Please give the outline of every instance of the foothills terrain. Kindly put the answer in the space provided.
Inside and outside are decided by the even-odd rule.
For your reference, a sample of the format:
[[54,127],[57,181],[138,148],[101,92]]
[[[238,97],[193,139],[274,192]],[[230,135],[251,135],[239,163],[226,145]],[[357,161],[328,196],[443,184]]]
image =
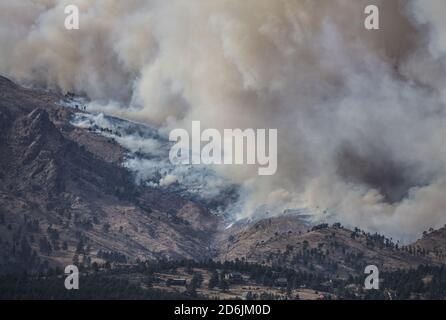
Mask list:
[[[74,126],[71,121],[76,113],[87,112],[80,106],[69,108],[60,105],[68,96],[46,91],[24,88],[0,76],[0,272],[3,297],[26,297],[25,293],[16,291],[16,281],[24,281],[32,288],[47,282],[55,295],[48,296],[48,290],[27,290],[28,296],[34,298],[66,297],[67,292],[55,288],[54,283],[60,284],[62,271],[67,264],[79,265],[97,293],[97,280],[106,277],[120,278],[129,289],[128,296],[111,296],[117,298],[273,298],[368,298],[360,287],[365,266],[373,264],[396,280],[413,274],[414,288],[408,291],[389,281],[386,294],[381,291],[379,298],[446,298],[441,288],[429,287],[437,277],[444,277],[444,265],[446,261],[446,228],[426,231],[421,239],[410,245],[403,245],[381,235],[343,227],[340,223],[311,225],[298,215],[289,214],[249,221],[239,221],[229,226],[225,217],[214,214],[209,205],[180,193],[136,183],[134,174],[122,165],[128,151],[111,138],[89,129]],[[352,291],[344,291],[349,285]]]

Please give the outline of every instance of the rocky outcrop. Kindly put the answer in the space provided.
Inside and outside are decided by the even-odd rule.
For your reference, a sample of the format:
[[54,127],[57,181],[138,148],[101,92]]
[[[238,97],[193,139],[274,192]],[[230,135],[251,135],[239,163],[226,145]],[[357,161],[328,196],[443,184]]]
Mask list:
[[[119,157],[114,156],[112,161],[103,153],[110,152],[117,154],[122,151],[113,142],[88,131],[79,132],[69,124],[70,111],[57,106],[55,102],[60,97],[50,93],[24,89],[0,77],[0,179],[0,272],[27,270],[34,271],[56,266],[63,266],[75,260],[79,263],[105,262],[134,262],[138,259],[204,259],[210,257],[210,243],[217,226],[217,219],[204,207],[177,195],[135,185],[131,174],[116,161]],[[77,140],[77,132],[82,138]]]

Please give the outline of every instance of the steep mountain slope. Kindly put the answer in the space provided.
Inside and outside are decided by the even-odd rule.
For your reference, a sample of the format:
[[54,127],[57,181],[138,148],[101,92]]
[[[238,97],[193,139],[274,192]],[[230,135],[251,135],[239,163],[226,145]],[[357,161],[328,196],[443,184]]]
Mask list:
[[[54,266],[62,267],[73,262],[87,265],[95,262],[132,263],[138,260],[173,259],[192,259],[199,260],[211,258],[222,261],[241,260],[275,266],[282,266],[323,275],[344,277],[363,274],[365,265],[374,264],[385,270],[414,268],[422,264],[436,265],[444,264],[444,229],[426,234],[424,238],[411,246],[402,247],[377,234],[368,234],[360,230],[348,230],[339,224],[312,226],[302,216],[291,214],[254,221],[240,221],[227,228],[225,220],[209,212],[218,205],[211,202],[192,201],[179,185],[166,189],[136,184],[134,175],[123,166],[128,151],[116,142],[119,136],[72,124],[72,119],[83,115],[87,118],[94,116],[78,110],[58,106],[64,97],[54,93],[23,88],[0,76],[0,272],[39,271]],[[219,204],[234,200],[233,192],[222,193]],[[204,179],[214,179],[211,175]]]
[[88,264],[95,260],[129,262],[136,259],[177,258],[206,258],[212,235],[218,221],[204,207],[175,195],[160,190],[136,186],[132,175],[119,164],[124,151],[114,142],[90,132],[72,127],[69,122],[72,111],[56,106],[61,97],[55,94],[21,88],[4,78],[0,78],[0,244],[0,271],[39,270],[51,265],[63,266],[74,261]]
[[437,230],[432,230],[426,231],[423,235],[422,239],[420,239],[414,243],[414,246],[422,249],[429,252],[432,255],[443,258],[446,257],[446,226]]

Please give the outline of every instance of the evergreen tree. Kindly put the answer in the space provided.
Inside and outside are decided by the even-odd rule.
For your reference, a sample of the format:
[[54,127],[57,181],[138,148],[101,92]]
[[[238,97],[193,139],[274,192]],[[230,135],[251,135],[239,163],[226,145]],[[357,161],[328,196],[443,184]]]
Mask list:
[[225,292],[229,290],[229,283],[225,280],[227,279],[222,279],[220,282],[219,286],[221,290],[222,289]]
[[212,274],[208,284],[209,289],[212,289],[218,286],[219,286],[219,275],[217,271],[215,270]]

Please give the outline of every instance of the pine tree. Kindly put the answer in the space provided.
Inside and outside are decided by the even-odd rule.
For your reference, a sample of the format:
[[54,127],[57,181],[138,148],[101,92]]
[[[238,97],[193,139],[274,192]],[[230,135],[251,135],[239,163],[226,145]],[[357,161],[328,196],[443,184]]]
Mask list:
[[224,279],[223,278],[220,282],[219,286],[221,290],[222,289],[225,293],[225,291],[228,291],[229,287],[229,283]]
[[209,289],[212,289],[218,286],[219,286],[219,275],[217,271],[216,270],[213,272],[208,284]]

